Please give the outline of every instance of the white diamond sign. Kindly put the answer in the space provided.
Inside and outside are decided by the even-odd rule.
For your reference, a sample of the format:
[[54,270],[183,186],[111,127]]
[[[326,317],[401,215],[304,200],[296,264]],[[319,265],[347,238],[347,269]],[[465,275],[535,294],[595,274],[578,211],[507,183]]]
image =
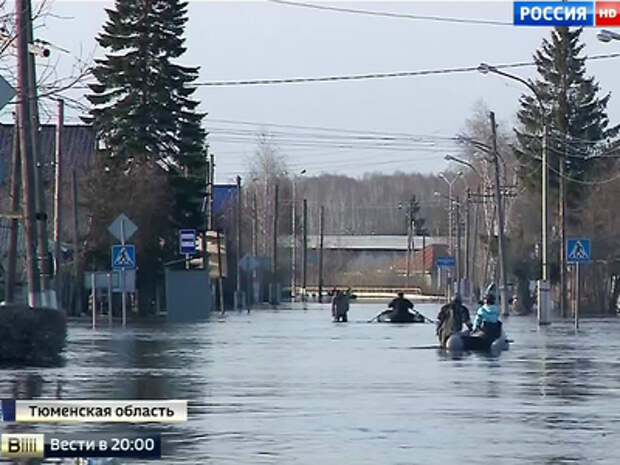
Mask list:
[[123,213],[118,216],[108,228],[108,231],[117,239],[122,242],[127,241],[139,228]]

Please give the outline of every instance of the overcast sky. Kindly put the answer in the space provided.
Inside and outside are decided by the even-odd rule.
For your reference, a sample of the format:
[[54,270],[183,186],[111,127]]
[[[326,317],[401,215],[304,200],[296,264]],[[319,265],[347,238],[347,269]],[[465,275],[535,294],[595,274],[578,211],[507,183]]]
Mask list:
[[[211,131],[209,145],[216,158],[216,181],[227,182],[247,172],[247,161],[255,149],[254,132],[263,129],[281,134],[273,139],[288,159],[292,171],[306,168],[309,174],[329,172],[359,176],[367,172],[419,171],[436,172],[446,167],[443,157],[452,147],[436,136],[452,136],[460,130],[478,100],[483,99],[496,114],[501,124],[510,125],[523,87],[517,83],[494,76],[467,73],[353,81],[252,86],[200,87],[196,94],[204,111],[209,113],[204,126]],[[186,33],[188,51],[182,60],[182,64],[200,66],[200,82],[262,78],[310,77],[425,70],[476,66],[483,61],[494,64],[528,61],[550,29],[455,23],[372,16],[304,8],[259,1],[248,2],[224,1],[190,2],[189,21]],[[104,8],[113,6],[112,2],[70,2],[56,0],[44,26],[38,29],[37,36],[71,52],[67,54],[54,50],[60,75],[69,72],[75,56],[104,55],[94,39],[107,17]],[[356,9],[512,22],[512,2],[363,2],[316,3]],[[337,148],[333,141],[323,142],[327,147],[317,146],[316,131],[302,139],[290,133],[296,129],[272,127],[267,123],[371,131],[382,134],[398,132],[426,136],[416,142],[390,150],[357,142],[354,148]],[[612,121],[620,120],[620,98],[619,59],[589,62],[588,69],[612,95],[609,111]],[[604,44],[597,41],[593,27],[583,33],[587,55],[620,52],[620,42]],[[533,77],[534,69],[530,67],[510,71],[523,77]],[[76,111],[69,111],[68,121],[76,122]],[[330,132],[334,138],[342,136],[343,132]],[[256,125],[243,125],[242,121],[260,123]]]

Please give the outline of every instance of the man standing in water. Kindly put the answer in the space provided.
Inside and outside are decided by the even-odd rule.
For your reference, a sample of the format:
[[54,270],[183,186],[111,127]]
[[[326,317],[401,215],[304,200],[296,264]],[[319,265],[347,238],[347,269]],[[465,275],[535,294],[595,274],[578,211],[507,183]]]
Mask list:
[[333,297],[332,304],[332,315],[335,322],[347,322],[348,320],[347,314],[349,310],[349,294],[337,289]]

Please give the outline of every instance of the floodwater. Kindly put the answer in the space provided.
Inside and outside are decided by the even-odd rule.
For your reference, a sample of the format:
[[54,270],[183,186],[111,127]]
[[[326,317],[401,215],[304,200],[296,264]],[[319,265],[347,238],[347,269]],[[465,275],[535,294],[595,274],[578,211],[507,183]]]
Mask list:
[[[159,431],[163,434],[164,464],[297,464],[301,465],[396,464],[620,464],[620,321],[615,319],[583,320],[577,336],[569,320],[539,329],[533,317],[509,317],[504,326],[514,343],[510,350],[495,357],[479,354],[447,355],[437,350],[433,325],[370,324],[365,322],[384,308],[381,304],[352,304],[349,323],[332,324],[327,305],[309,304],[305,311],[300,307],[237,312],[199,324],[149,325],[115,330],[75,327],[70,330],[65,367],[0,371],[0,397],[43,397],[75,399],[189,399],[189,422],[180,424],[119,425],[115,424],[1,425],[6,432],[60,432]],[[417,305],[426,316],[436,317],[438,305]]]

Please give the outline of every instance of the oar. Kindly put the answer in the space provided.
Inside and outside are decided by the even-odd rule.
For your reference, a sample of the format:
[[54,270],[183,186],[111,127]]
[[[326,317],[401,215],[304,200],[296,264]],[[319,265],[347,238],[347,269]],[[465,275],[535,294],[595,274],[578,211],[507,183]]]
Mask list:
[[430,323],[436,324],[436,321],[429,318],[424,315],[416,309],[413,309],[416,313],[424,318],[425,322]]
[[374,317],[367,321],[367,323],[370,323],[376,320],[382,315],[387,312],[389,311],[387,310],[385,310],[381,312]]

